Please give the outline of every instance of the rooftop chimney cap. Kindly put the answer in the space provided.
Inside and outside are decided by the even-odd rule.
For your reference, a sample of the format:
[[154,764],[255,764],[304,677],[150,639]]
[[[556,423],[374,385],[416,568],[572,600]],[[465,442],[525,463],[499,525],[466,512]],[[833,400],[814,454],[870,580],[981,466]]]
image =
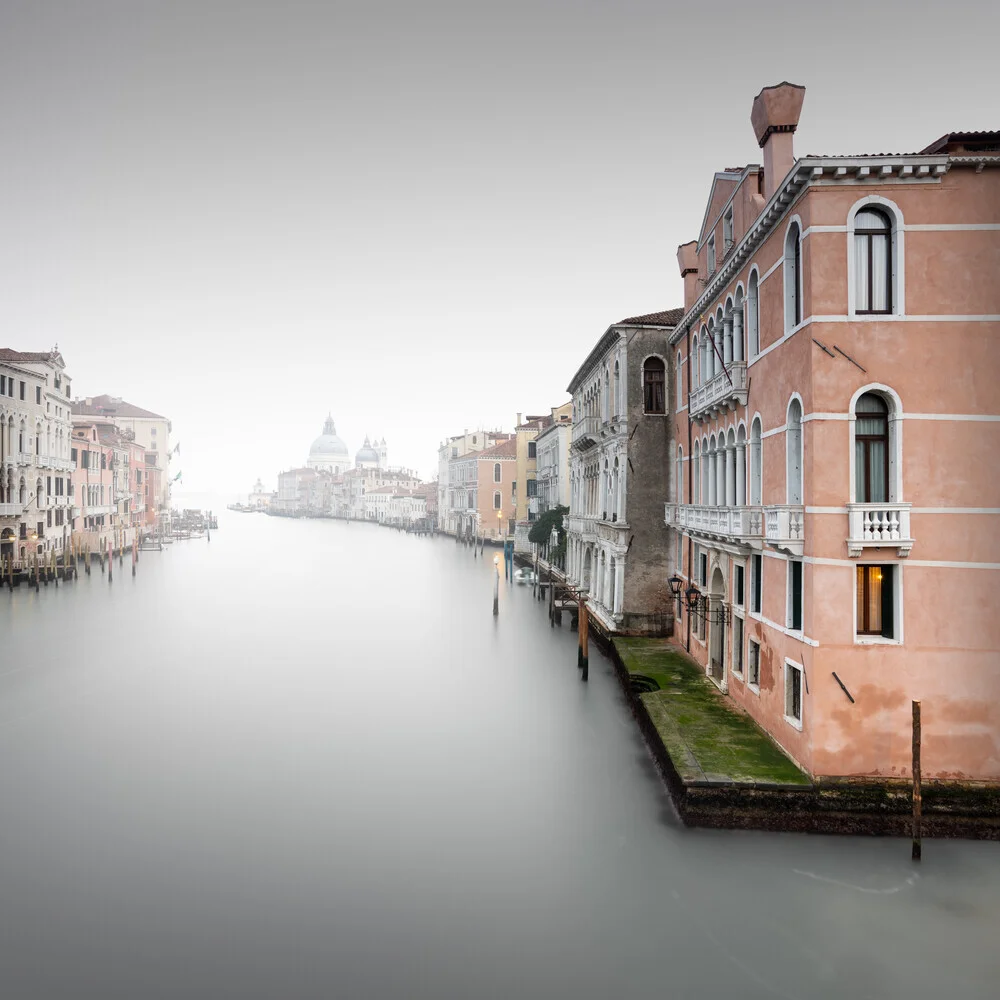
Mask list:
[[785,81],[777,85],[763,88],[754,100],[751,113],[751,121],[759,146],[763,147],[770,135],[776,132],[794,132],[798,124],[805,93],[805,87]]

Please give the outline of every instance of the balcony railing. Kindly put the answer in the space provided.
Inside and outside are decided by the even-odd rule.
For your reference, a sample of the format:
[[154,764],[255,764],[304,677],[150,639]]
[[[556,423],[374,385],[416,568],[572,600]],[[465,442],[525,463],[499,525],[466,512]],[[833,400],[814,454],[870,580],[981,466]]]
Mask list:
[[800,505],[778,505],[765,507],[765,540],[769,546],[795,556],[803,556],[804,546],[804,507]]
[[571,440],[572,447],[582,450],[590,447],[597,441],[600,425],[600,417],[593,415],[580,418],[572,427]]
[[665,521],[668,526],[685,529],[694,534],[742,544],[752,544],[756,542],[759,548],[763,537],[763,508],[756,506],[737,506],[725,507],[667,503],[665,507]]
[[735,409],[737,404],[745,405],[747,401],[747,370],[745,362],[732,362],[725,370],[694,390],[689,396],[689,411],[692,419],[699,419],[727,409]]
[[23,510],[23,506],[18,503],[0,503],[0,517],[12,517],[20,515],[21,511]]
[[910,503],[854,503],[848,505],[848,554],[852,557],[860,556],[865,547],[880,548],[884,547],[895,548],[899,557],[907,557],[913,545],[910,529]]

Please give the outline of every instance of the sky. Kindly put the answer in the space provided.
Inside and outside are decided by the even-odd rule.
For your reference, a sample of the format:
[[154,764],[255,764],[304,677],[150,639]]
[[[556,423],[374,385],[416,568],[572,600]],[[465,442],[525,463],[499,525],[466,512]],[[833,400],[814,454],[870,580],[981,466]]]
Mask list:
[[995,51],[998,6],[955,0],[944,8],[897,2],[779,3],[563,2],[220,0],[2,0],[0,21],[0,347],[62,351],[77,396],[111,393],[170,417],[182,453],[171,462],[187,489],[247,493],[258,476],[272,489],[280,470],[302,464],[329,411],[353,456],[366,434],[387,438],[390,463],[435,475],[437,444],[469,427],[512,428],[517,412],[538,413],[566,401],[565,386],[605,328],[624,317],[683,305],[675,248],[697,236],[714,170],[761,160],[748,116],[760,88],[787,80],[808,88],[795,145],[796,154],[914,151],[948,131],[1000,128],[1000,68]]

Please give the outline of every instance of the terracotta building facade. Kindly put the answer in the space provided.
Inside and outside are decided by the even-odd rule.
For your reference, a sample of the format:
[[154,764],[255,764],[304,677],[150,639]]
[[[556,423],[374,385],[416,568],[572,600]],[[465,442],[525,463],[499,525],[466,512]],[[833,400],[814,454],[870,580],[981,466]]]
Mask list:
[[1000,280],[1000,133],[951,133],[914,154],[795,157],[792,146],[805,91],[787,83],[761,91],[750,116],[764,162],[715,174],[700,235],[677,252],[685,287],[685,312],[668,339],[674,421],[671,486],[664,500],[674,567],[682,582],[676,634],[721,688],[755,718],[805,769],[816,775],[908,776],[911,750],[911,700],[922,702],[924,774],[933,778],[1000,779],[1000,617],[994,612],[1000,583],[1000,493],[995,470],[1000,448]]

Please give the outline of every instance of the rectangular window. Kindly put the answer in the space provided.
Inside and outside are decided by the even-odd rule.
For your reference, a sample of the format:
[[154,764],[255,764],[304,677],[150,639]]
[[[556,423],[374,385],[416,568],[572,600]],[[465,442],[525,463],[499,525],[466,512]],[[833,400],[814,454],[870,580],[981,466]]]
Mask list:
[[46,523],[48,527],[52,527],[52,510],[48,510],[47,513]]
[[528,479],[527,482],[527,497],[535,497],[538,495],[537,488],[537,480],[532,480]]
[[789,592],[788,599],[788,627],[795,631],[802,631],[803,576],[803,562],[795,560],[789,560],[788,583]]
[[77,462],[78,456],[78,452],[76,448],[71,448],[71,459],[73,462]]
[[748,642],[748,661],[747,680],[750,685],[754,687],[759,687],[760,671],[760,644],[751,638]]
[[732,652],[733,660],[733,673],[742,677],[743,671],[744,623],[742,618],[734,615],[732,620],[733,622],[733,648]]
[[26,385],[24,381],[19,381],[19,395],[21,401],[25,400]]
[[41,404],[41,387],[36,385],[36,404]]
[[495,510],[501,510],[501,494],[499,491],[495,491],[493,498],[493,506]]
[[528,450],[527,457],[530,459],[536,458],[537,454],[537,447],[536,442],[532,441],[528,443]]
[[879,636],[890,639],[895,638],[894,619],[895,575],[895,567],[891,565],[858,565],[856,569],[857,579],[856,584],[857,590],[856,630],[858,635]]
[[6,393],[6,376],[0,374],[0,396],[5,395]]
[[759,554],[754,554],[751,558],[751,609],[755,614],[760,614],[762,609],[762,575],[763,557]]
[[100,465],[102,470],[107,470],[107,457],[106,453],[102,452],[100,454]]
[[740,607],[744,606],[744,581],[745,571],[743,565],[737,565],[735,568],[734,593],[735,597],[734,603]]
[[46,480],[46,495],[51,497],[52,491],[52,477],[47,475]]
[[797,728],[802,729],[802,685],[803,675],[801,667],[786,660],[785,667],[785,718]]
[[703,552],[699,552],[699,581],[701,586],[703,587],[707,586],[707,553]]
[[716,257],[715,240],[714,235],[709,238],[707,246],[707,273],[710,278],[716,272]]
[[723,218],[723,228],[724,254],[727,253],[732,246],[734,241],[733,210],[731,206],[726,211]]

